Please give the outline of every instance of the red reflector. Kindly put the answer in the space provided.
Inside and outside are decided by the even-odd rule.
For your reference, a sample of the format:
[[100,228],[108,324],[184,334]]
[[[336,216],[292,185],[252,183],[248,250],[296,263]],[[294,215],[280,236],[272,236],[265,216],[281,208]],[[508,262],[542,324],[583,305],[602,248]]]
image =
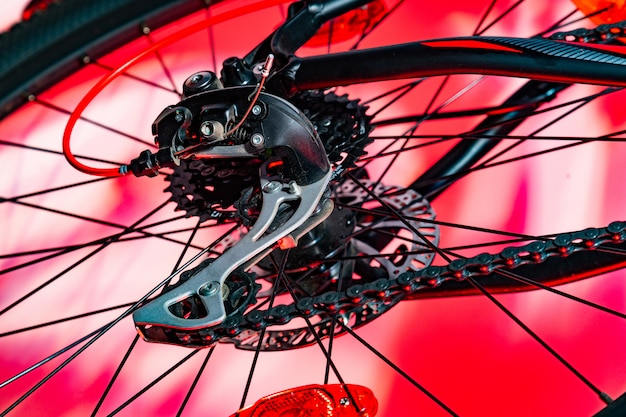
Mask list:
[[615,23],[626,19],[626,0],[572,0],[578,9],[586,16],[594,14],[598,11],[603,10],[607,10],[603,12],[593,16],[589,19],[596,24],[604,24]]
[[345,41],[362,34],[363,32],[377,23],[384,17],[388,10],[383,0],[375,0],[362,7],[342,15],[323,25],[319,30],[305,45],[309,47],[318,47]]
[[284,391],[267,396],[259,400],[253,405],[243,409],[232,415],[231,417],[374,417],[378,406],[377,401],[370,389],[362,386],[350,384],[328,384],[326,385],[309,385]]

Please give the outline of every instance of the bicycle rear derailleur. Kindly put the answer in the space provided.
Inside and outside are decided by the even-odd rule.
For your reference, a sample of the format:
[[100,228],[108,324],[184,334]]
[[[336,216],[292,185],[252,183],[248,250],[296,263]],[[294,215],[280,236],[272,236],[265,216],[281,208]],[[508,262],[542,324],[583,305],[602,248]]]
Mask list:
[[[295,247],[300,238],[326,219],[333,212],[333,203],[327,191],[332,171],[322,142],[308,119],[286,100],[259,91],[257,87],[240,87],[222,88],[214,74],[206,72],[189,77],[185,85],[188,94],[197,85],[213,86],[204,91],[184,97],[181,102],[164,110],[153,123],[153,130],[159,150],[155,153],[145,151],[128,166],[135,175],[155,176],[161,167],[174,167],[180,163],[180,159],[245,159],[258,161],[259,182],[254,191],[259,198],[246,209],[254,212],[253,223],[243,237],[219,256],[181,275],[179,282],[168,287],[167,291],[136,310],[133,315],[138,331],[147,341],[181,344],[179,332],[188,332],[221,324],[232,311],[245,309],[255,302],[254,296],[260,287],[244,271],[257,263],[278,246],[283,249]],[[238,293],[237,302],[224,304],[226,299],[232,300],[234,291]]]

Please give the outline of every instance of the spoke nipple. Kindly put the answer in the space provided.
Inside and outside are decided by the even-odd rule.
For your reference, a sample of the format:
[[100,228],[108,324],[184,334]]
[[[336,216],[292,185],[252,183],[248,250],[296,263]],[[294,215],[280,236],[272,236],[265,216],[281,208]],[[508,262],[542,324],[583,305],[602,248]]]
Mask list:
[[605,402],[607,405],[612,403],[613,401],[613,400],[607,393],[603,392],[601,392],[600,395],[599,395],[603,402]]

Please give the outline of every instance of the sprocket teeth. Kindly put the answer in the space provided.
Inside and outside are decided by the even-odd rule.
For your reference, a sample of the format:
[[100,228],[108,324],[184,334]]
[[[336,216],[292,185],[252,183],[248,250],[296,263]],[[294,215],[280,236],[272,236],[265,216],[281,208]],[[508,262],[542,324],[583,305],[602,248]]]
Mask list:
[[[175,168],[173,172],[165,177],[169,184],[163,191],[171,194],[170,201],[177,203],[177,210],[185,212],[186,217],[199,217],[201,223],[210,219],[232,218],[233,212],[224,214],[240,199],[242,191],[253,186],[258,178],[258,162],[244,162],[228,160],[215,160],[198,159],[194,160],[183,160],[180,166]],[[334,164],[339,172],[355,167],[359,157],[366,154],[363,147],[372,142],[368,136],[371,129],[371,116],[366,115],[367,106],[362,106],[359,99],[351,100],[347,94],[339,95],[332,91],[312,90],[298,94],[290,101],[311,120],[324,144],[330,162]],[[228,171],[227,177],[219,176]],[[348,155],[343,160],[341,155]]]

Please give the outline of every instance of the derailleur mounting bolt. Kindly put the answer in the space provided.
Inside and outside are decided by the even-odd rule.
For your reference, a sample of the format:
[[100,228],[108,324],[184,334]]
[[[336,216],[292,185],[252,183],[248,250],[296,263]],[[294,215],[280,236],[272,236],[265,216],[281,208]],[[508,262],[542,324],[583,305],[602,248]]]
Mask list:
[[277,181],[270,181],[272,182],[268,182],[263,188],[263,191],[271,194],[280,191],[282,187],[281,183]]
[[200,133],[205,137],[210,137],[215,132],[215,128],[213,122],[209,121],[206,121],[201,124],[200,129]]
[[[250,141],[253,146],[258,148],[263,146],[265,141],[264,136],[258,133],[254,133],[256,134],[253,134],[250,140]],[[254,106],[253,108],[253,113],[254,111]]]
[[202,286],[198,291],[199,294],[203,296],[210,296],[216,294],[220,286],[218,282],[212,281]]

